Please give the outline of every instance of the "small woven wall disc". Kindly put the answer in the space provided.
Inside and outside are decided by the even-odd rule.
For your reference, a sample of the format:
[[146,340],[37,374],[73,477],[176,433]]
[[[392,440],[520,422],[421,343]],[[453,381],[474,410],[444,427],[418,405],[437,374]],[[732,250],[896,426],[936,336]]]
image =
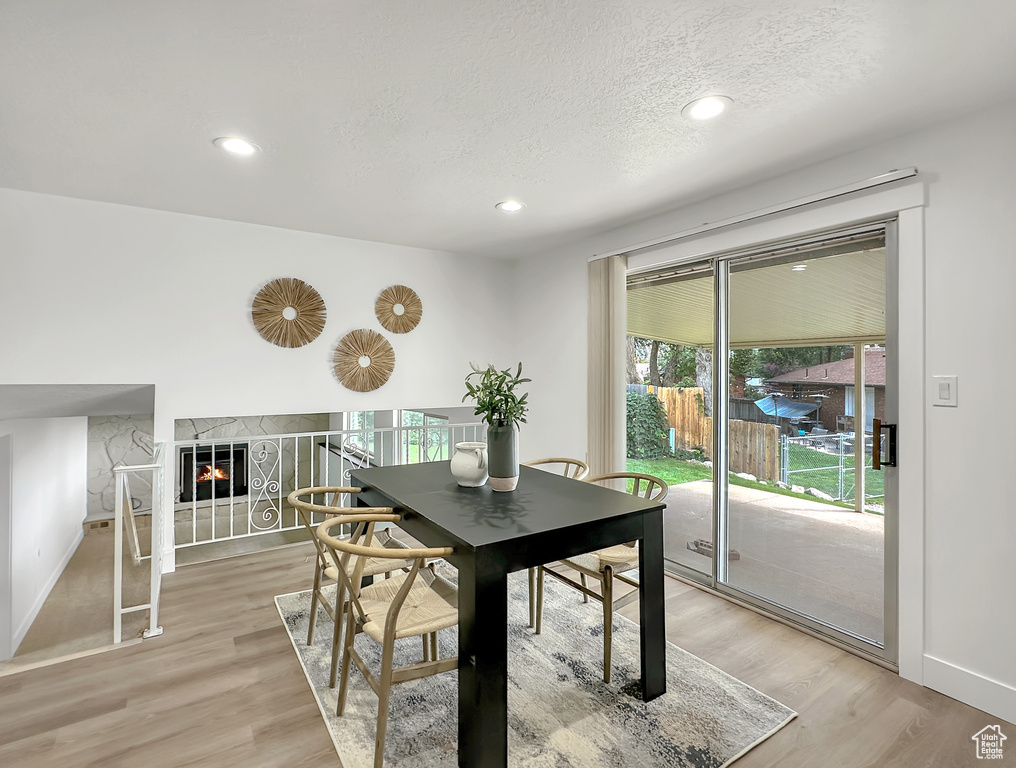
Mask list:
[[340,339],[334,353],[334,371],[340,382],[349,389],[360,392],[372,391],[386,383],[394,370],[395,360],[394,352],[389,342],[380,334],[370,329],[358,329],[350,332]]
[[281,278],[269,282],[259,290],[252,303],[251,316],[256,329],[265,340],[282,347],[293,348],[304,346],[319,336],[323,330],[326,317],[325,302],[313,287],[301,280],[293,278]]
[[407,333],[417,326],[422,316],[422,303],[416,292],[404,285],[394,285],[383,290],[377,298],[375,306],[376,316],[383,327],[393,333]]

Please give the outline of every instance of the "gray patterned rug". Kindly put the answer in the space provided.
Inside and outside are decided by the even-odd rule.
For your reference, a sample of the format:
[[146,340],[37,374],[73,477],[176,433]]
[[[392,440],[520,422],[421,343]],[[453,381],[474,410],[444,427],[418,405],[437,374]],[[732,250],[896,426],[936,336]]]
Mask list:
[[[521,768],[618,768],[637,765],[664,768],[723,768],[788,723],[797,713],[669,642],[667,647],[668,693],[647,704],[632,694],[639,684],[639,628],[618,614],[614,619],[612,683],[602,681],[602,609],[598,603],[582,604],[580,593],[547,579],[543,631],[538,637],[528,627],[528,589],[525,571],[509,577],[509,764]],[[354,666],[351,671],[346,711],[341,718],[335,716],[337,690],[328,689],[331,624],[324,612],[319,615],[314,645],[306,646],[310,591],[275,598],[344,768],[371,767],[378,700]],[[456,768],[457,710],[457,672],[396,685],[392,691],[385,759],[386,768]],[[408,638],[396,650],[396,666],[422,660],[420,638]],[[372,669],[377,669],[380,647],[361,634],[356,647]],[[441,633],[441,656],[455,654],[457,639],[454,629]]]

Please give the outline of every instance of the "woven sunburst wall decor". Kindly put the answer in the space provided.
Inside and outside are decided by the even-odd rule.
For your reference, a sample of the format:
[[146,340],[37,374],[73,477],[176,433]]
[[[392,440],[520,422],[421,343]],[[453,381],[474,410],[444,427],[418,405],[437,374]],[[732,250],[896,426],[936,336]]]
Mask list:
[[406,333],[412,330],[420,321],[423,309],[421,300],[416,292],[404,285],[393,285],[383,290],[377,298],[375,306],[376,316],[383,327],[393,333]]
[[356,329],[341,338],[333,354],[334,371],[340,382],[349,389],[360,392],[365,392],[377,389],[387,382],[394,369],[395,361],[394,351],[389,343],[381,334],[369,329]]
[[266,340],[281,347],[292,348],[304,346],[319,336],[323,330],[326,317],[325,303],[318,292],[310,285],[301,280],[293,278],[281,278],[269,282],[259,290],[252,303],[251,316],[258,333]]

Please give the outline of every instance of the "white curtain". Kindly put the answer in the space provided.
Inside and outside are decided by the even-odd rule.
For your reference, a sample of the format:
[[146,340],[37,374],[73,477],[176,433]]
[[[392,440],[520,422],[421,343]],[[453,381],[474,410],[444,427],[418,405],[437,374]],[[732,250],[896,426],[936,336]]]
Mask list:
[[611,256],[589,262],[587,418],[588,422],[588,460],[591,475],[625,471],[626,397],[625,359],[626,331],[626,259],[622,256]]

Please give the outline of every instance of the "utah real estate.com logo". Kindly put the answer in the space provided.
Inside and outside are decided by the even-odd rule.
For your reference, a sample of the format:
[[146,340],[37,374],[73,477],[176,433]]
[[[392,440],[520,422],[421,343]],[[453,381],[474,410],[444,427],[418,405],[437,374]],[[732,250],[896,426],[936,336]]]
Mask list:
[[1003,743],[1007,738],[1002,732],[999,725],[994,725],[986,727],[971,737],[975,742],[976,755],[978,759],[1003,759]]

